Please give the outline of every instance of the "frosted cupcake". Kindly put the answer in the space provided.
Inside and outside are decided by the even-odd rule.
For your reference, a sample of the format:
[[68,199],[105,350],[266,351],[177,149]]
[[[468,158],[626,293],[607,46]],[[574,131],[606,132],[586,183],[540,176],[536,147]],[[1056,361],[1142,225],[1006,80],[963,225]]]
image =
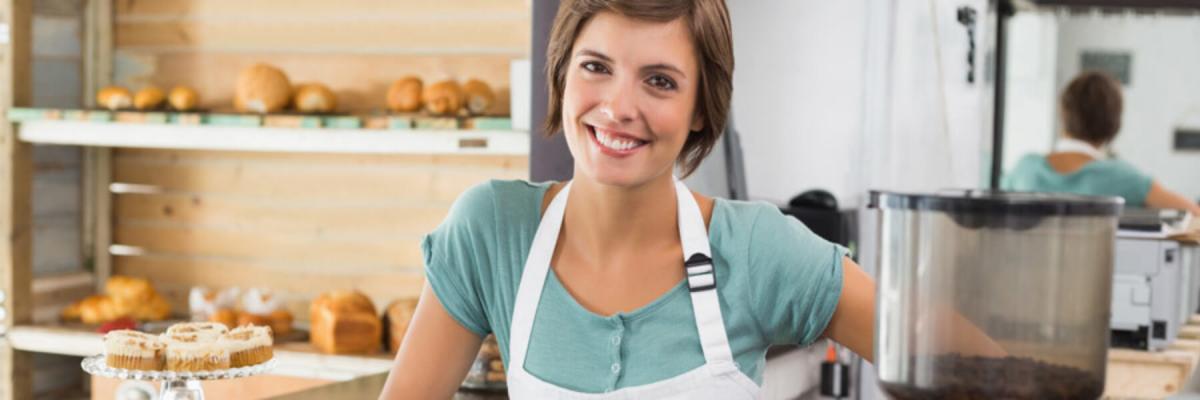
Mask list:
[[226,369],[230,367],[230,354],[228,350],[216,341],[219,336],[208,336],[209,331],[194,333],[167,333],[162,336],[162,340],[166,345],[165,365],[167,370],[174,371],[204,371]]
[[107,333],[104,338],[105,354],[105,360],[108,367],[133,370],[160,370],[164,368],[165,346],[156,336],[130,330],[115,330]]
[[270,360],[273,356],[271,331],[269,327],[243,326],[232,330],[220,338],[218,342],[230,352],[231,367],[236,368],[258,364]]

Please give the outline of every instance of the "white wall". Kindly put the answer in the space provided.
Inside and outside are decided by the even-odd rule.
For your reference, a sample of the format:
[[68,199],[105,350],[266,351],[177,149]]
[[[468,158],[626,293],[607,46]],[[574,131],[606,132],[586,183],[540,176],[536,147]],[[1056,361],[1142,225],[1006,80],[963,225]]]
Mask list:
[[864,34],[868,0],[827,1],[817,0],[793,1],[755,1],[728,1],[732,20],[736,61],[732,110],[742,141],[750,197],[783,203],[799,192],[812,188],[826,188],[841,200],[853,195],[856,173],[850,160],[860,133]]
[[[934,190],[946,187],[978,187],[986,184],[985,156],[990,153],[990,91],[983,66],[992,40],[987,27],[986,0],[933,0],[938,26],[936,41],[929,1],[846,0],[842,1],[805,0],[801,1],[729,1],[735,45],[736,64],[732,110],[743,141],[748,187],[751,197],[781,203],[806,189],[823,188],[837,196],[844,208],[858,206],[869,188],[904,190]],[[955,10],[966,3],[980,10],[977,38],[977,84],[965,84],[967,41],[964,28],[955,21]]]
[[1124,87],[1125,105],[1122,128],[1112,148],[1119,156],[1155,178],[1166,186],[1192,199],[1200,199],[1200,152],[1177,152],[1172,149],[1173,131],[1177,124],[1190,115],[1200,114],[1200,30],[1200,17],[1188,16],[1085,15],[1064,17],[1059,20],[1057,87],[1060,91],[1079,71],[1080,55],[1083,50],[1107,50],[1128,51],[1133,53],[1131,85]]
[[1009,25],[1007,84],[1004,131],[1003,170],[1010,171],[1021,157],[1030,153],[1044,154],[1050,150],[1058,128],[1056,102],[1057,98],[1058,32],[1057,16],[1049,12],[1022,12],[1011,18]]

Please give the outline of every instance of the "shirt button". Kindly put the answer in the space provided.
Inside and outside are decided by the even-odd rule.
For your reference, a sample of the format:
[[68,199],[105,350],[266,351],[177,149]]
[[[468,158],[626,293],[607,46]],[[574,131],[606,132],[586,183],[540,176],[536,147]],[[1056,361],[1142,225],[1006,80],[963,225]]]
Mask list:
[[614,363],[611,367],[612,373],[615,374],[619,374],[621,368],[619,363]]
[[611,339],[612,345],[617,346],[619,346],[621,342],[621,336],[619,335],[614,335]]

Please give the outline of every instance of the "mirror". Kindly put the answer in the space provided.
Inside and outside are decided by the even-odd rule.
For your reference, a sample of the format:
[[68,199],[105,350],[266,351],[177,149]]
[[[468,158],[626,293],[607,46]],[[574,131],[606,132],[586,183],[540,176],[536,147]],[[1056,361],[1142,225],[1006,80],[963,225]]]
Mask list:
[[1072,80],[1085,71],[1103,71],[1118,81],[1123,102],[1120,127],[1113,141],[1106,148],[1109,157],[1122,161],[1166,188],[1195,202],[1200,198],[1200,45],[1200,13],[1182,10],[1117,9],[1113,8],[1024,6],[1012,17],[1008,30],[1006,94],[1003,139],[1003,169],[1007,179],[1029,154],[1045,155],[1054,150],[1056,141],[1066,129],[1060,98]]

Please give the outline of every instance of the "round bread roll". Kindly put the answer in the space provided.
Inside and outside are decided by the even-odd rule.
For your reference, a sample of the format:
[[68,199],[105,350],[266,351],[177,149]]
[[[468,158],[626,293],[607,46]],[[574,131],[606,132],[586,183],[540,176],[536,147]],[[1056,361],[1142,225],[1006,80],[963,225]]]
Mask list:
[[423,95],[426,109],[432,114],[437,115],[455,115],[462,106],[462,91],[458,83],[452,80],[435,83],[425,88]]
[[291,98],[291,84],[286,75],[280,69],[264,64],[256,64],[240,72],[235,90],[235,108],[241,112],[268,113],[281,111],[286,107]]
[[198,95],[194,89],[186,86],[177,86],[172,88],[167,97],[168,102],[174,110],[181,111],[189,111],[195,108],[198,103]]
[[296,88],[293,103],[296,109],[301,112],[312,113],[328,113],[335,110],[337,103],[335,94],[325,85],[318,83],[299,84]]
[[97,104],[101,107],[113,110],[128,108],[133,105],[133,97],[128,89],[117,86],[111,86],[101,89],[97,94]]
[[138,91],[135,95],[133,101],[134,107],[139,110],[148,110],[156,108],[162,103],[165,97],[162,90],[153,86],[148,86]]
[[293,316],[289,311],[281,309],[270,314],[271,326],[272,331],[276,337],[280,337],[288,335],[292,331]]
[[473,79],[466,82],[463,86],[463,91],[465,99],[465,107],[471,114],[476,115],[484,114],[495,103],[495,94],[488,84],[480,80]]
[[232,309],[226,308],[220,308],[208,317],[209,322],[215,322],[223,324],[230,330],[238,326],[238,313]]
[[392,83],[387,94],[387,105],[390,110],[397,112],[415,112],[421,109],[422,103],[422,98],[423,82],[418,78],[414,76],[407,76]]

